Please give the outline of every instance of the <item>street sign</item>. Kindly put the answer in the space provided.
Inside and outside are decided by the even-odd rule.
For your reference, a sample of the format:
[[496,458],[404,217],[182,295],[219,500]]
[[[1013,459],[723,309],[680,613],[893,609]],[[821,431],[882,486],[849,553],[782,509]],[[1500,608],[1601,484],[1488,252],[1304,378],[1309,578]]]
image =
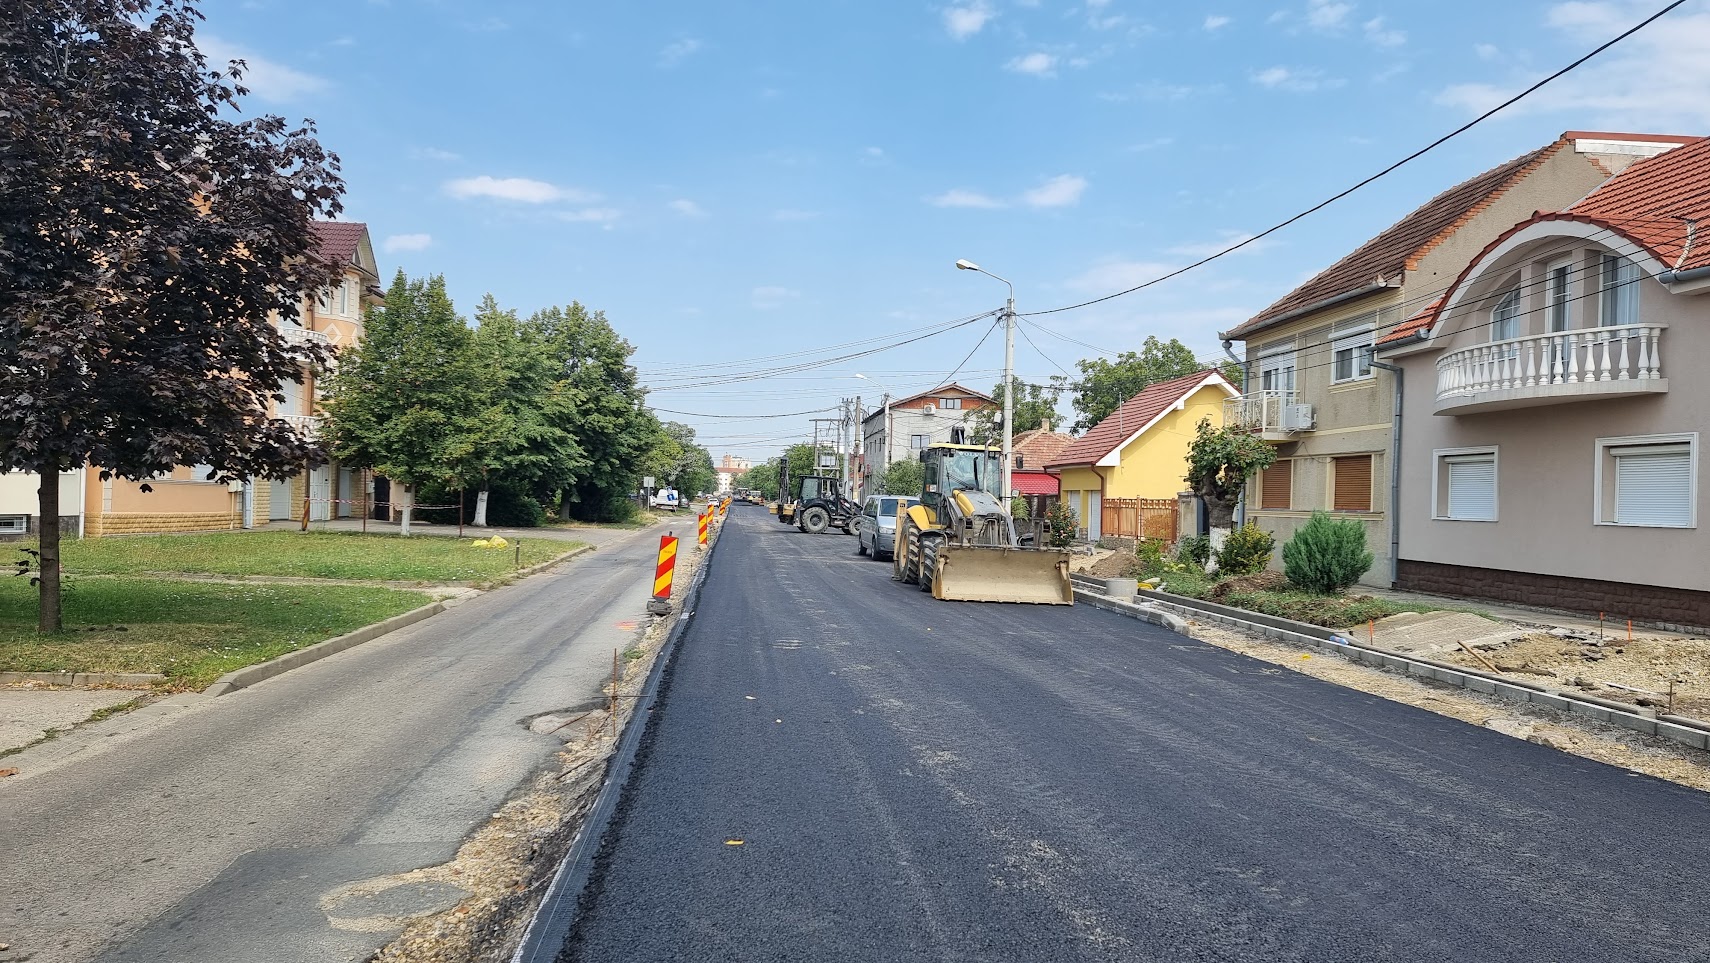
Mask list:
[[651,489],[655,487],[655,476],[645,476],[643,480],[643,487],[646,488]]

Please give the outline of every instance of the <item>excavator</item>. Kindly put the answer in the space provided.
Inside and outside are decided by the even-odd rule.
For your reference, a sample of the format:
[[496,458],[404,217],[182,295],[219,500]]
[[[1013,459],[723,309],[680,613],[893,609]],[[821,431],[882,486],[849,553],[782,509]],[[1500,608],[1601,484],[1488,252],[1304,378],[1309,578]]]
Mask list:
[[1001,455],[988,448],[964,444],[940,444],[922,450],[923,488],[919,505],[899,506],[892,578],[931,592],[936,599],[1047,604],[1073,604],[1068,553],[1046,548],[1043,520],[1015,520],[1001,495]]

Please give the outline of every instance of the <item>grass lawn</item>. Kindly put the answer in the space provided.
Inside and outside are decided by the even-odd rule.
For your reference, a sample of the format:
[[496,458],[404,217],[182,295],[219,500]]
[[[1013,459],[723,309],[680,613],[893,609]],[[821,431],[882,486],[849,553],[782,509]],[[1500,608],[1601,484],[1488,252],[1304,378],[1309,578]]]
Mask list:
[[66,541],[61,548],[64,567],[73,578],[80,574],[143,575],[162,573],[440,582],[489,580],[516,570],[516,545],[520,543],[522,567],[550,560],[578,547],[579,543],[557,540],[523,538],[502,549],[471,548],[473,540],[431,535],[404,538],[396,535],[331,532],[260,531],[178,535],[134,536]]
[[0,671],[93,671],[165,673],[174,689],[202,689],[224,674],[425,605],[430,599],[421,593],[359,586],[253,585],[142,579],[84,578],[68,583],[64,596],[64,622],[72,630],[53,637],[36,635],[36,590],[24,578],[0,578]]

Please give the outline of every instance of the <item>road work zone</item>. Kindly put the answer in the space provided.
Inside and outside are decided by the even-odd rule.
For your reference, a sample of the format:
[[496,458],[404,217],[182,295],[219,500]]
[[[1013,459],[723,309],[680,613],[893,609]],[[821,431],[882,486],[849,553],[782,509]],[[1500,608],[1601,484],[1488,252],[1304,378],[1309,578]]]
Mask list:
[[667,614],[670,610],[670,603],[678,543],[678,539],[667,533],[660,538],[652,595],[648,608],[649,612],[656,614]]

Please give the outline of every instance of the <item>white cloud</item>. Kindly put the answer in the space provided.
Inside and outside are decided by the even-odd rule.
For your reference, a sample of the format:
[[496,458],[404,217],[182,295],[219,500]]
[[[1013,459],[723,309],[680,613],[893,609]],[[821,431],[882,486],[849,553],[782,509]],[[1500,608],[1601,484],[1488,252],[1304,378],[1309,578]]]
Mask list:
[[751,303],[755,308],[765,310],[774,309],[781,306],[787,302],[797,299],[801,295],[798,291],[779,286],[759,286],[752,289],[751,294]]
[[1058,60],[1054,55],[1042,52],[1036,52],[1014,58],[1005,65],[1005,69],[1013,72],[1042,77],[1050,77],[1055,76],[1055,66]]
[[1405,32],[1398,30],[1386,28],[1383,17],[1376,17],[1365,22],[1362,26],[1366,40],[1379,47],[1387,48],[1400,46],[1405,44],[1407,39]]
[[1207,31],[1216,31],[1226,26],[1232,22],[1232,18],[1225,15],[1210,15],[1205,18],[1203,25],[1203,29]]
[[621,217],[621,212],[615,209],[593,207],[559,212],[558,217],[562,220],[573,223],[596,223],[609,226]]
[[1331,30],[1342,28],[1353,9],[1353,4],[1331,0],[1309,0],[1306,13],[1307,21],[1314,29]]
[[928,203],[938,207],[994,209],[1005,207],[1003,202],[982,193],[963,189],[952,189],[942,194],[928,198]]
[[703,46],[702,41],[692,38],[684,38],[666,45],[660,52],[658,56],[658,62],[660,66],[668,67],[673,66],[700,50]]
[[196,39],[196,45],[208,60],[210,68],[225,71],[230,61],[241,60],[245,62],[241,82],[255,97],[272,102],[289,102],[328,91],[333,87],[330,81],[247,52],[242,48],[209,34],[201,34]]
[[524,178],[497,178],[487,175],[452,180],[446,183],[445,189],[451,196],[462,199],[482,197],[533,204],[553,203],[558,201],[583,202],[594,200],[598,196],[574,189],[563,188],[546,182]]
[[669,207],[674,211],[686,217],[700,218],[707,216],[707,212],[698,204],[692,200],[686,199],[678,199],[670,202]]
[[[1710,85],[1710,59],[1703,55],[1710,46],[1710,11],[1673,14],[1505,110],[1503,116],[1555,113],[1571,114],[1571,125],[1692,134],[1710,125],[1710,100],[1702,95]],[[1581,0],[1553,5],[1544,20],[1547,27],[1574,48],[1601,41],[1635,23],[1642,16],[1630,2],[1585,2]],[[1538,74],[1515,70],[1502,80],[1451,85],[1438,92],[1435,102],[1476,114],[1488,110],[1537,80]]]
[[1074,175],[1059,175],[1048,180],[1040,186],[1024,193],[1023,200],[1030,206],[1037,208],[1045,208],[1069,206],[1076,204],[1089,184],[1085,178]]
[[428,248],[432,242],[432,235],[425,233],[415,233],[411,234],[399,234],[386,237],[382,244],[383,250],[389,253],[401,251],[419,251]]
[[1501,51],[1497,46],[1486,43],[1480,43],[1475,45],[1474,50],[1479,59],[1485,61],[1495,60],[1500,55]]
[[1251,74],[1251,81],[1266,88],[1295,92],[1311,92],[1324,89],[1331,89],[1342,86],[1343,80],[1325,77],[1321,71],[1314,68],[1295,70],[1282,66],[1274,66]]
[[996,15],[987,0],[973,0],[973,2],[954,5],[946,9],[943,14],[943,21],[946,29],[955,40],[963,40],[981,31],[988,21]]

